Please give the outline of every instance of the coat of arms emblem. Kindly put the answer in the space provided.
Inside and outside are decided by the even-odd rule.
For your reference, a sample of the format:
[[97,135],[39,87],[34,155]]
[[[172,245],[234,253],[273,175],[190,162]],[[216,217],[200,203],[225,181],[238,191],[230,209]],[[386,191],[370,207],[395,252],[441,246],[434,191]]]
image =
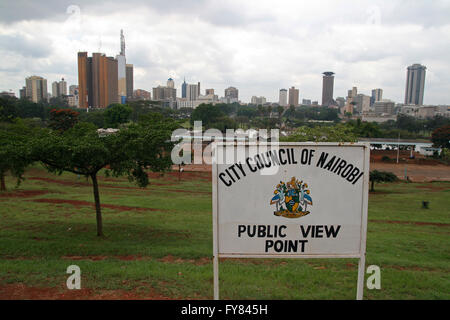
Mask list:
[[312,206],[313,202],[308,188],[308,184],[293,177],[286,183],[281,181],[276,187],[274,194],[270,202],[271,205],[276,205],[276,211],[274,211],[274,215],[289,218],[298,218],[307,215],[311,211],[307,211],[308,205]]

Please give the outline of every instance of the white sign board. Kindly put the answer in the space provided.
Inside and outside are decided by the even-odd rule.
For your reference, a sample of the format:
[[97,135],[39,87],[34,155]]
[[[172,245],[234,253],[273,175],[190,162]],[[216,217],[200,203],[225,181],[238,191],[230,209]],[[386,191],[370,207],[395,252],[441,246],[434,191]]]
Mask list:
[[214,257],[269,258],[362,258],[365,254],[369,168],[369,148],[368,144],[308,143],[284,143],[269,145],[241,145],[217,143],[213,147],[213,207]]

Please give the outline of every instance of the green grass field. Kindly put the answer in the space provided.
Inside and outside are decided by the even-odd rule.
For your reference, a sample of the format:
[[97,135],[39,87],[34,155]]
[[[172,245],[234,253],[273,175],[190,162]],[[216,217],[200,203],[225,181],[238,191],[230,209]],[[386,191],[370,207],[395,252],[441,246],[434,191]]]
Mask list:
[[[18,189],[14,189],[15,179],[7,177],[8,192],[0,195],[0,290],[4,297],[11,285],[20,284],[28,288],[49,288],[63,293],[67,277],[66,268],[72,264],[79,265],[82,273],[82,287],[95,292],[132,292],[140,297],[151,297],[151,294],[174,299],[213,299],[211,182],[207,173],[187,173],[179,182],[176,175],[152,178],[152,185],[145,189],[140,189],[123,178],[107,178],[103,174],[99,180],[105,237],[96,237],[95,213],[90,182],[69,173],[58,176],[50,174],[38,165],[25,172],[26,179]],[[450,299],[450,183],[437,182],[433,183],[415,183],[377,184],[375,193],[370,195],[366,266],[377,265],[381,268],[381,290],[364,290],[364,299]],[[304,260],[300,259],[224,259],[220,264],[220,295],[222,299],[354,299],[356,295],[357,259]],[[430,209],[421,209],[422,200],[430,201]]]

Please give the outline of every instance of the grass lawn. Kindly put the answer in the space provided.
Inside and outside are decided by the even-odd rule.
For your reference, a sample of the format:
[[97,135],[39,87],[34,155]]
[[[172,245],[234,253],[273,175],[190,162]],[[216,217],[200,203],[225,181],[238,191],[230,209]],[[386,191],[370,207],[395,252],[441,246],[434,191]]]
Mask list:
[[[126,178],[109,178],[101,174],[99,180],[105,238],[96,237],[95,213],[91,183],[68,172],[60,176],[50,174],[38,165],[25,172],[26,179],[17,190],[13,188],[15,180],[7,176],[8,193],[0,194],[0,293],[18,284],[31,288],[52,288],[56,292],[65,292],[66,268],[72,264],[79,265],[82,273],[81,287],[96,292],[118,291],[135,293],[138,297],[149,297],[151,292],[172,299],[213,299],[211,184],[208,173],[185,173],[180,182],[177,175],[154,176],[149,187],[142,189],[128,182]],[[450,182],[416,183],[377,184],[375,193],[370,194],[366,266],[377,265],[381,268],[381,290],[364,290],[364,299],[450,299]],[[357,260],[347,259],[310,260],[292,259],[224,259],[220,264],[220,295],[222,299],[354,299],[356,295]],[[421,209],[422,200],[430,201],[430,209]]]

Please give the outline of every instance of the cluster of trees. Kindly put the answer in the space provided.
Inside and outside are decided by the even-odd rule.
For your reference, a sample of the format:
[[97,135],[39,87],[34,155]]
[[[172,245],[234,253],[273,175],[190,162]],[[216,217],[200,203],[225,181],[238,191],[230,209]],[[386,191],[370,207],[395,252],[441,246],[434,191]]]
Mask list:
[[6,190],[5,177],[7,172],[16,177],[18,185],[23,179],[23,175],[27,167],[33,163],[39,162],[50,172],[60,174],[65,171],[91,178],[96,209],[97,235],[102,237],[103,229],[99,190],[97,175],[100,170],[106,169],[108,174],[115,176],[128,176],[129,180],[134,181],[141,187],[145,187],[149,182],[146,170],[159,172],[167,170],[171,167],[172,163],[170,156],[174,143],[170,141],[172,132],[180,126],[178,121],[155,112],[141,115],[137,122],[128,122],[132,112],[130,107],[122,105],[115,105],[104,111],[104,121],[114,127],[121,127],[118,132],[104,136],[99,135],[97,126],[93,123],[81,121],[81,114],[71,109],[49,109],[48,125],[44,127],[35,125],[18,117],[5,117],[0,124],[0,172],[1,190]]

